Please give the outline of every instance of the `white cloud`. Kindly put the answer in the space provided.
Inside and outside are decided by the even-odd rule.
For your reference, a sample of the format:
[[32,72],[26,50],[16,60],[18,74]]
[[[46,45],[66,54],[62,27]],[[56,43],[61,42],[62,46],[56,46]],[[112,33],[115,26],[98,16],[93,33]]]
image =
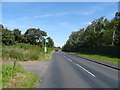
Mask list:
[[37,16],[34,17],[35,19],[49,17],[59,17],[73,14],[76,15],[91,15],[92,14],[97,10],[93,8],[94,9],[92,9],[89,11],[80,11],[82,10],[68,12],[67,11],[65,12],[54,13],[44,14]]
[[61,26],[60,27],[62,26],[64,28],[69,28],[74,29],[78,26],[72,25],[66,22],[62,22],[62,23],[57,24]]
[[40,18],[49,17],[53,16],[53,14],[42,14],[44,15],[34,16],[35,20],[36,19]]
[[57,17],[61,16],[68,15],[68,13],[62,12],[61,13],[57,13],[45,14],[33,17],[35,18],[35,19],[48,17]]
[[67,11],[55,13],[48,13],[42,14],[38,16],[33,17],[35,18],[35,19],[49,17],[59,17],[73,14],[74,15],[85,15],[86,16],[94,14],[95,12],[99,10],[103,10],[104,8],[105,7],[110,5],[106,4],[104,5],[94,6],[89,8],[89,10],[81,10],[71,11]]
[[65,25],[70,25],[68,23],[64,22],[63,22],[59,24],[64,26]]
[[91,23],[92,22],[87,22],[84,24],[90,25]]
[[90,25],[92,23],[89,21],[87,22],[80,22],[80,25]]

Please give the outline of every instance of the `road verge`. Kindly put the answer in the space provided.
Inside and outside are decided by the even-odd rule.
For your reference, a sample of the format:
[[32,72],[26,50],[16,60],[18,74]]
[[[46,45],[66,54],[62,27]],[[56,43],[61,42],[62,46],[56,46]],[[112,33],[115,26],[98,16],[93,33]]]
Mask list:
[[31,72],[26,71],[24,68],[22,68],[20,64],[17,64],[16,66],[5,64],[2,66],[3,71],[2,69],[2,76],[3,74],[2,80],[2,84],[3,88],[35,88],[36,82],[38,82],[39,76]]

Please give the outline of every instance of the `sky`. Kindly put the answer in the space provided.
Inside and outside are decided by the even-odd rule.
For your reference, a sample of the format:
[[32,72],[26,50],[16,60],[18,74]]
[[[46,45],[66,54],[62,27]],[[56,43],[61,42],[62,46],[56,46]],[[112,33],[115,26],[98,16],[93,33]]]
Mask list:
[[104,16],[110,20],[110,19],[114,18],[115,13],[118,11],[118,3],[116,2],[2,2],[2,22],[0,22],[1,23],[6,27],[12,30],[18,28],[22,31],[22,34],[24,34],[27,29],[32,28],[39,28],[42,30],[47,32],[48,36],[49,36],[54,40],[55,44],[55,46],[59,46],[62,47],[65,43],[69,37],[69,36],[72,32],[80,30],[80,29],[85,27],[90,24],[93,20],[100,18],[102,16]]

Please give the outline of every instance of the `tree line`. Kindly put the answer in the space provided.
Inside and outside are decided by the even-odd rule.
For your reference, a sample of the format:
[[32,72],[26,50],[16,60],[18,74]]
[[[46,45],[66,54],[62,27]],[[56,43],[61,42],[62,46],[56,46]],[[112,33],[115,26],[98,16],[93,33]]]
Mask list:
[[69,38],[66,42],[66,44],[61,48],[65,51],[78,51],[82,48],[95,47],[116,47],[120,46],[120,12],[118,12],[115,14],[115,18],[111,19],[113,20],[108,20],[107,18],[103,17],[101,17],[91,22],[92,23],[85,28],[83,28],[78,31],[72,32],[72,33],[69,37]]
[[[47,47],[54,47],[54,42],[52,38],[51,37],[47,37],[47,32],[44,31],[39,29],[40,28],[36,29],[38,28],[31,28],[27,29],[25,33],[23,34],[20,33],[22,32],[18,29],[10,30],[6,28],[4,28],[4,27],[1,23],[0,25],[0,33],[1,37],[0,38],[1,38],[1,42],[6,45],[15,45],[17,43],[28,43],[33,45],[37,45],[41,46],[41,47],[45,45],[45,41],[47,41],[46,44]],[[45,38],[46,37],[48,38]]]

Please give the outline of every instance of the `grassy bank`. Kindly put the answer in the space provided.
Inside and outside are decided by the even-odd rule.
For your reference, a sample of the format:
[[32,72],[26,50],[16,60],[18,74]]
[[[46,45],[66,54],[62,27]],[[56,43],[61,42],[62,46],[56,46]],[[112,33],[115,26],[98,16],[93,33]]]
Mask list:
[[2,65],[0,63],[0,90],[2,87]]
[[36,83],[39,78],[36,74],[29,72],[25,71],[19,64],[14,67],[13,65],[3,65],[2,68],[2,77],[3,75],[2,80],[2,87],[5,88],[34,88],[36,84]]
[[2,69],[2,87],[5,88],[34,88],[39,78],[36,74],[29,72],[25,71],[20,65],[12,64],[10,63],[13,62],[18,62],[19,64],[19,61],[45,61],[50,60],[52,53],[54,50],[54,48],[46,48],[48,49],[46,55],[44,52],[44,48],[40,47],[36,45],[32,45],[23,43],[17,43],[16,45],[6,46],[7,45],[2,45],[2,62],[8,62],[8,64],[3,64]]
[[54,48],[48,48],[46,55],[45,56],[44,50],[45,49],[36,45],[33,45],[21,43],[17,43],[16,45],[11,46],[7,46],[3,45],[2,48],[2,60],[7,61],[12,61],[10,60],[14,61],[12,60],[25,61],[33,61],[37,60],[42,61],[44,60],[45,61],[49,59],[50,59],[51,55],[51,54],[54,50]]
[[113,58],[105,56],[98,55],[92,54],[83,54],[76,52],[70,52],[73,54],[84,56],[88,57],[89,58],[100,60],[110,61],[111,62],[116,63],[120,63],[120,59],[118,58]]

